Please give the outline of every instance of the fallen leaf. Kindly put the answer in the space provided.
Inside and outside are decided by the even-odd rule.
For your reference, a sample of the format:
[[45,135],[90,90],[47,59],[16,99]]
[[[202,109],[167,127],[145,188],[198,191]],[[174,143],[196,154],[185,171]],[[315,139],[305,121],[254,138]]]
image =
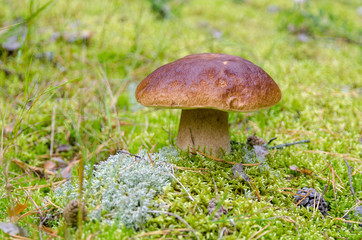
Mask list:
[[301,169],[294,165],[291,165],[289,168],[294,171],[295,171],[299,172],[303,174],[312,176],[313,172],[313,171],[303,167],[302,169]]
[[25,171],[27,172],[29,170],[39,175],[40,174],[41,176],[45,172],[46,174],[55,175],[55,173],[44,168],[36,167],[29,165],[17,159],[12,159],[12,163],[13,162],[20,167]]
[[58,146],[57,151],[57,152],[61,153],[62,152],[67,152],[71,150],[71,146],[66,144],[64,145],[62,145]]
[[295,165],[291,165],[289,168],[294,171],[300,171],[300,169],[296,166]]
[[74,161],[70,163],[69,163],[67,167],[63,168],[61,171],[61,176],[65,179],[69,179],[71,176],[71,172],[73,165],[79,162],[80,161]]
[[209,203],[208,206],[208,214],[211,215],[214,213],[213,217],[216,219],[218,219],[223,215],[227,214],[228,212],[223,205],[219,205],[221,206],[217,209],[216,209],[218,205],[215,198],[212,198]]
[[63,38],[64,38],[66,42],[71,43],[82,43],[89,44],[89,42],[93,34],[89,31],[88,30],[84,30],[80,32],[76,31],[68,32],[66,32],[63,34]]
[[67,179],[71,177],[71,170],[74,164],[78,163],[78,161],[73,161],[69,163],[66,162],[62,159],[58,157],[53,157],[52,160],[46,161],[44,164],[44,169],[49,172],[51,172],[54,174],[58,172],[60,169],[59,177],[60,175],[63,179]]
[[44,164],[44,168],[50,171],[54,170],[56,168],[57,164],[54,162],[50,160],[48,162],[47,160]]
[[6,223],[0,222],[0,228],[4,233],[12,235],[18,235],[26,237],[28,234],[27,235],[27,230],[19,227],[18,225],[11,223]]
[[69,163],[63,160],[62,158],[58,157],[52,157],[52,161],[53,161],[57,164],[58,168],[63,168],[67,167]]
[[238,178],[240,175],[245,181],[249,182],[250,180],[250,179],[243,171],[243,166],[240,162],[239,164],[236,164],[232,167],[232,171],[235,177]]
[[253,147],[255,154],[258,159],[262,158],[262,159],[266,158],[266,157],[269,153],[269,151],[267,147],[266,146],[258,145],[254,145]]
[[20,233],[20,230],[18,226],[12,223],[2,223],[1,221],[0,225],[0,229],[4,232],[8,234],[16,235]]
[[8,33],[12,34],[2,43],[1,47],[10,54],[12,54],[21,48],[25,40],[27,33],[27,28],[24,26],[18,26],[18,27],[10,31],[13,31]]

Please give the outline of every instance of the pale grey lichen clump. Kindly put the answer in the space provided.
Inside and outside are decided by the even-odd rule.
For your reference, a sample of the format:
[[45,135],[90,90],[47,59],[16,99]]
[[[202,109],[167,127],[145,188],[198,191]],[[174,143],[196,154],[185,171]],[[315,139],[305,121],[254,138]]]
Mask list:
[[[106,161],[100,162],[93,171],[91,179],[86,176],[84,184],[86,204],[90,211],[89,216],[91,220],[95,220],[104,221],[110,224],[115,224],[122,226],[138,228],[152,216],[149,213],[150,210],[161,207],[159,203],[157,203],[153,200],[156,195],[162,193],[163,189],[170,183],[172,166],[170,163],[170,159],[177,157],[178,153],[176,149],[172,148],[163,148],[157,153],[150,154],[153,164],[150,160],[146,151],[140,152],[141,159],[122,152],[109,157]],[[55,197],[68,201],[77,197],[78,186],[75,179],[73,183],[69,181],[64,184],[55,190]],[[86,166],[85,173],[89,172],[89,168],[94,166]]]

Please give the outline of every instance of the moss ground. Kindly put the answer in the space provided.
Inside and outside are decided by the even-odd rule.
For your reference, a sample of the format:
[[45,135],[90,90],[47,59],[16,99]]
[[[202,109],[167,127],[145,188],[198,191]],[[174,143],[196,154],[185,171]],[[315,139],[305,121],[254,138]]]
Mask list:
[[[44,168],[45,161],[49,160],[51,149],[56,153],[61,145],[71,146],[67,151],[56,155],[65,161],[80,160],[86,164],[96,164],[122,148],[136,154],[141,148],[152,152],[175,143],[180,111],[148,109],[138,105],[134,98],[135,85],[158,66],[190,54],[204,52],[214,52],[237,55],[250,60],[264,69],[275,79],[283,93],[283,100],[271,109],[250,113],[230,113],[229,118],[232,141],[245,143],[248,135],[256,134],[266,139],[277,137],[273,144],[309,139],[311,144],[298,145],[271,152],[267,161],[269,168],[261,170],[257,166],[245,168],[245,172],[253,178],[260,195],[260,202],[253,189],[244,181],[232,177],[231,166],[200,156],[186,156],[173,164],[189,169],[177,171],[175,175],[196,201],[190,201],[186,192],[177,182],[172,183],[156,200],[167,203],[169,212],[179,215],[193,228],[200,239],[218,239],[222,232],[224,239],[362,239],[361,228],[356,224],[349,225],[340,218],[362,198],[362,113],[361,17],[357,10],[360,3],[356,0],[298,2],[286,0],[267,1],[263,0],[252,1],[222,0],[159,1],[169,5],[159,14],[151,8],[152,1],[128,0],[90,1],[13,1],[1,0],[0,8],[0,42],[4,41],[22,26],[27,28],[24,45],[13,55],[2,49],[0,53],[0,123],[1,135],[0,222],[9,222],[9,209],[20,203],[27,203],[28,207],[18,215],[36,209],[46,197],[52,197],[54,187],[45,187],[62,180],[59,176],[46,175],[15,164],[16,159],[33,167]],[[101,222],[85,221],[81,230],[67,228],[62,218],[53,221],[48,231],[61,238],[106,239],[125,239],[136,236],[155,239],[191,239],[195,237],[191,231],[180,231],[187,226],[173,216],[162,215],[152,219],[139,230],[114,227]],[[281,188],[312,187],[322,193],[330,178],[330,183],[324,196],[330,207],[330,218],[295,206],[292,195]],[[43,228],[39,234],[39,218],[35,211],[17,222],[28,229],[30,239],[51,238]],[[210,200],[216,196],[230,213],[216,221],[207,216],[207,207]],[[85,30],[93,34],[87,43],[80,40],[68,44],[66,35]],[[312,171],[324,179],[291,170],[292,165]],[[348,170],[344,158],[352,167],[352,181],[356,197],[351,194]],[[244,154],[239,153],[225,157],[230,161],[241,162]],[[339,191],[333,192],[333,175],[335,183],[343,184]],[[72,168],[73,176],[78,177],[79,163]],[[57,32],[64,36],[52,41]],[[5,27],[17,22],[24,22],[18,26]],[[0,233],[0,238],[8,238],[6,234]],[[52,54],[52,58],[46,57],[44,53]],[[351,215],[351,221],[360,221]],[[327,163],[333,166],[333,174]],[[169,18],[160,17],[165,13]]]

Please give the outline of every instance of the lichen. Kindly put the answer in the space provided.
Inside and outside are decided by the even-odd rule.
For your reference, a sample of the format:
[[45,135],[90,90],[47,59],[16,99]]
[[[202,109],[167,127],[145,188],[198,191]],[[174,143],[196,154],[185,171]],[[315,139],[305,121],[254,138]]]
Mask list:
[[[126,226],[128,229],[132,227],[136,229],[146,222],[151,216],[148,212],[156,207],[160,207],[160,204],[154,201],[155,196],[163,192],[163,188],[169,184],[171,179],[170,173],[171,169],[170,159],[175,158],[178,154],[175,148],[163,148],[158,153],[150,154],[152,161],[150,160],[146,151],[142,151],[139,155],[141,157],[135,157],[123,152],[117,154],[109,157],[106,161],[100,162],[94,169],[91,178],[86,175],[84,183],[84,192],[87,206],[90,210],[89,219],[95,220],[104,221],[111,225],[116,224]],[[68,181],[56,189],[54,196],[58,199],[72,199],[77,198],[78,185],[75,178],[74,182]],[[89,172],[91,166],[87,165],[85,173]],[[66,203],[62,202],[63,206]]]

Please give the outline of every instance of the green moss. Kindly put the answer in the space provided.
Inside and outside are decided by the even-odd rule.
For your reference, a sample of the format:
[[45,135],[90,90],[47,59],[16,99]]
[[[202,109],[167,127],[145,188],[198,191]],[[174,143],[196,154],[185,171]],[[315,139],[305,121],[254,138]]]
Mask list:
[[[217,162],[199,155],[193,156],[186,154],[173,164],[190,169],[176,171],[175,175],[195,200],[191,202],[186,191],[175,181],[156,200],[168,204],[168,211],[181,216],[195,229],[199,237],[205,239],[217,239],[224,226],[229,230],[224,239],[247,239],[267,225],[263,239],[307,239],[338,238],[359,239],[360,227],[327,218],[294,205],[292,194],[283,193],[282,188],[313,187],[321,193],[328,182],[315,176],[305,175],[290,169],[291,165],[308,169],[328,180],[329,172],[324,161],[331,163],[345,185],[335,198],[331,183],[324,196],[330,207],[331,217],[339,218],[356,203],[350,191],[348,169],[344,162],[346,156],[353,169],[352,180],[357,199],[362,199],[362,152],[360,118],[361,93],[360,34],[359,1],[307,1],[303,6],[288,0],[277,0],[272,3],[280,8],[276,13],[268,11],[269,2],[264,0],[252,1],[220,1],[196,0],[183,3],[174,0],[168,1],[174,17],[164,20],[156,17],[150,5],[137,1],[54,1],[28,24],[30,28],[28,39],[22,50],[14,55],[0,54],[0,128],[4,129],[3,144],[5,151],[2,159],[0,185],[5,186],[7,173],[12,199],[4,187],[0,189],[1,222],[9,221],[6,215],[8,206],[18,201],[24,203],[28,197],[22,188],[57,182],[59,177],[41,178],[30,172],[26,173],[10,160],[18,159],[32,166],[43,167],[51,145],[52,113],[56,106],[54,129],[54,149],[63,144],[71,145],[70,151],[59,156],[67,162],[84,158],[86,164],[92,165],[104,160],[119,149],[126,149],[135,154],[142,148],[150,152],[175,143],[181,110],[156,110],[139,106],[133,97],[135,86],[148,74],[161,65],[189,54],[211,51],[242,56],[261,66],[275,79],[283,93],[283,100],[272,108],[252,113],[229,113],[231,139],[245,144],[247,136],[255,133],[267,140],[277,136],[276,144],[306,139],[312,140],[310,144],[293,146],[271,153],[267,160],[269,168],[245,167],[245,173],[253,178],[261,198],[259,203],[254,190],[245,182],[233,177],[230,165]],[[98,232],[95,239],[123,239],[147,232],[187,227],[173,216],[162,215],[153,218],[139,231],[105,225],[96,221],[85,222],[82,237]],[[26,19],[48,1],[0,1],[0,28],[20,18]],[[63,40],[51,41],[50,37],[55,31],[62,33],[87,30],[93,33],[90,44],[70,44]],[[210,220],[207,214],[208,201],[218,196],[230,213],[217,221]],[[28,191],[36,204],[41,205],[45,198],[53,196],[53,188],[46,187]],[[35,213],[20,221],[21,225],[29,228],[29,238],[37,238],[39,233],[31,224],[39,226],[39,218]],[[52,227],[61,236],[75,236],[76,229],[66,229],[62,218]],[[224,157],[229,161],[242,162],[246,155],[242,145],[236,147],[234,153]],[[170,231],[165,237],[184,239],[195,237],[191,232]],[[72,79],[77,79],[36,99],[26,100]],[[49,61],[37,57],[40,53],[52,51],[55,60]],[[298,41],[298,33],[308,34],[308,42]],[[23,213],[37,208],[31,203]],[[151,238],[158,239],[164,235],[154,234]],[[77,167],[73,167],[73,175],[78,176]]]

